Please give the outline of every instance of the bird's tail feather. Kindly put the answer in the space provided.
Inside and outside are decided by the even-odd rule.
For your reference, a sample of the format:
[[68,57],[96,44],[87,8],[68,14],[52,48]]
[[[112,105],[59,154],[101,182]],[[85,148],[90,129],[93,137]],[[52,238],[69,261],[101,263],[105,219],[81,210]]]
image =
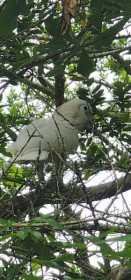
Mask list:
[[42,151],[39,155],[38,153],[38,149],[37,151],[35,150],[33,151],[29,151],[25,153],[20,152],[17,154],[16,155],[14,159],[14,160],[19,161],[31,161],[42,160],[46,160],[48,157],[48,152],[44,151]]
[[16,145],[13,143],[11,143],[11,144],[7,146],[6,151],[12,153],[10,154],[15,155],[17,152]]

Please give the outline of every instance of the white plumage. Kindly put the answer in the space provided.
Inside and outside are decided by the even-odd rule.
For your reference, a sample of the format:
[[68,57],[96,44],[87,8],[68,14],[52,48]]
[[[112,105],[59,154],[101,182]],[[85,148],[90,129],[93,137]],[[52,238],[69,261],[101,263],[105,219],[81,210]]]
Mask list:
[[71,101],[69,101],[59,106],[52,116],[47,119],[42,118],[34,121],[30,124],[23,128],[20,132],[15,142],[10,145],[7,150],[12,153],[16,161],[26,161],[43,160],[47,158],[50,152],[70,154],[75,152],[77,148],[78,144],[78,135],[79,131],[86,129],[90,129],[92,124],[92,119],[90,109],[90,107],[85,100],[79,99],[74,99]]

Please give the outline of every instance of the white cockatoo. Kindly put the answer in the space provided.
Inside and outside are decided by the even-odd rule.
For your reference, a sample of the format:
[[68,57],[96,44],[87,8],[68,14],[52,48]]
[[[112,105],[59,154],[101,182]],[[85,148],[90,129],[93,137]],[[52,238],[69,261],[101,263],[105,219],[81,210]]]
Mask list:
[[8,146],[7,150],[12,153],[15,161],[28,161],[43,160],[47,159],[49,153],[54,152],[57,154],[68,154],[73,153],[76,151],[78,144],[78,136],[79,132],[85,129],[90,130],[92,125],[92,119],[90,105],[84,100],[78,98],[67,102],[58,107],[51,117],[47,118],[48,119],[43,118],[32,121],[32,123],[24,127],[20,132],[15,142]]

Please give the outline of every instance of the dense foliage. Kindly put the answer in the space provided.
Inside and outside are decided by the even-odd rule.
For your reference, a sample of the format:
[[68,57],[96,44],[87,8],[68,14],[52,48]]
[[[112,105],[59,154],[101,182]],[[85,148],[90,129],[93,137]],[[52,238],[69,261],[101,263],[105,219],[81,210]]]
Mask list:
[[[1,2],[0,12],[0,152],[0,279],[4,280],[23,279],[29,280],[42,279],[87,280],[100,279],[115,279],[119,266],[125,267],[124,277],[117,280],[130,279],[131,249],[130,203],[129,199],[131,186],[130,161],[131,137],[131,113],[130,109],[131,101],[131,61],[131,0],[84,0],[79,2],[75,1],[27,0],[6,0]],[[49,159],[47,163],[33,164],[29,163],[21,164],[10,162],[11,156],[6,149],[9,142],[14,141],[19,130],[33,119],[43,116],[51,112],[66,100],[78,96],[91,102],[94,121],[93,133],[80,135],[80,145],[76,155],[64,159],[55,157],[55,160]],[[71,2],[77,4],[76,10],[72,15],[65,9]],[[106,181],[100,181],[98,174],[101,170],[102,178],[106,178]],[[87,189],[87,181],[93,187]],[[91,179],[91,175],[95,180],[95,186]],[[112,268],[117,263],[117,270]]]

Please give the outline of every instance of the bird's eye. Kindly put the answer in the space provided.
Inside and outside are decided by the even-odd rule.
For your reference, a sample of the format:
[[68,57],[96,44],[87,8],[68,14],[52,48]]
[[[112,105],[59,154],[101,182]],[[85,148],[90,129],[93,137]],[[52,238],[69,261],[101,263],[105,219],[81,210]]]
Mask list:
[[87,111],[87,106],[84,106],[84,110]]

